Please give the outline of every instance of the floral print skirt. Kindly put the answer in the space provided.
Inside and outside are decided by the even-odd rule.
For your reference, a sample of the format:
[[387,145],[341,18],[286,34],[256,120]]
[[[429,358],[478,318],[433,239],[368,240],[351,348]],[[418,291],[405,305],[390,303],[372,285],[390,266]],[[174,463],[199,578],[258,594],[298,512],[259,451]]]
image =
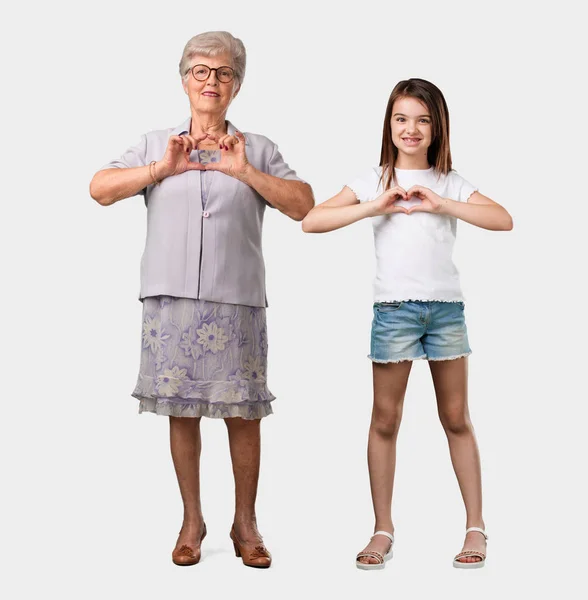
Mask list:
[[270,403],[275,399],[267,387],[267,333],[265,308],[212,302],[203,300],[166,296],[146,297],[143,301],[143,326],[140,370],[136,386],[131,395],[140,400],[139,411],[182,417],[209,417],[216,418],[239,417],[247,419],[258,419],[273,413]]

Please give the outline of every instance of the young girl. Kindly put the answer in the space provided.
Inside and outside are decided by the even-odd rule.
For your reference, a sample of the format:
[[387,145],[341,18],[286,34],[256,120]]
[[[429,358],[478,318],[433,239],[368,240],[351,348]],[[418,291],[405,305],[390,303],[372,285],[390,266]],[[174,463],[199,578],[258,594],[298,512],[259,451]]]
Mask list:
[[453,566],[460,568],[484,567],[487,538],[482,513],[480,460],[467,404],[467,357],[470,353],[458,272],[452,260],[457,218],[487,230],[512,230],[512,218],[502,206],[485,196],[453,170],[449,142],[449,113],[444,97],[436,85],[421,79],[410,79],[398,83],[392,92],[386,110],[379,167],[352,181],[335,196],[311,210],[302,223],[305,232],[328,232],[368,217],[372,218],[377,263],[371,341],[374,399],[368,446],[368,461],[375,520],[375,532],[367,546],[355,559],[359,569],[382,569],[392,556],[393,528],[391,509],[397,438],[407,383],[413,360],[427,359],[433,379],[440,418],[448,439],[451,457],[466,509],[466,534],[463,549],[454,559]]

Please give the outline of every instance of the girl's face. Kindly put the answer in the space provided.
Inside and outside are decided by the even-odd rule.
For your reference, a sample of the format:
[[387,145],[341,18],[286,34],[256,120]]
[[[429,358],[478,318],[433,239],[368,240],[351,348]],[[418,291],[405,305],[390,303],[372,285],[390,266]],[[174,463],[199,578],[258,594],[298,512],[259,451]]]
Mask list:
[[392,142],[399,152],[412,157],[427,156],[427,150],[432,141],[432,122],[429,110],[422,102],[412,97],[404,97],[396,100],[393,105],[391,122]]

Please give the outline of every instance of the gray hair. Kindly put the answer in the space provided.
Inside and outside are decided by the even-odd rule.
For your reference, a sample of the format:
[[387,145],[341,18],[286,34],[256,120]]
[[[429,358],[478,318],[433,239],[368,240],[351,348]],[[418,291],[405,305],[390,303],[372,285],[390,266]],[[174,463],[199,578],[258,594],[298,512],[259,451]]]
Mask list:
[[241,85],[245,74],[246,60],[246,50],[241,40],[232,36],[229,32],[223,31],[216,31],[202,33],[195,36],[190,39],[185,46],[179,65],[179,71],[184,81],[188,76],[192,58],[196,55],[211,56],[217,56],[226,52],[232,57],[235,79],[238,85]]

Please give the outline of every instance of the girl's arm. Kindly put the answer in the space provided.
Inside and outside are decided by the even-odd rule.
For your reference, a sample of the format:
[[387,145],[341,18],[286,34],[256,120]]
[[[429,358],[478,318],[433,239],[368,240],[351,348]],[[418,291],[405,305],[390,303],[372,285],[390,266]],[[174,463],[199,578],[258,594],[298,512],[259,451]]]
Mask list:
[[471,224],[485,229],[497,231],[510,231],[513,227],[513,221],[511,215],[499,204],[478,192],[472,193],[467,202],[463,202],[441,197],[428,188],[421,186],[414,186],[407,191],[409,198],[413,196],[420,198],[422,203],[408,209],[408,213],[415,212],[429,212],[456,217]]
[[452,200],[446,198],[441,213],[453,216],[471,224],[486,229],[496,231],[509,231],[513,229],[513,220],[511,216],[504,207],[478,192],[474,192],[470,197],[466,203]]
[[407,213],[405,208],[393,205],[396,201],[406,199],[406,192],[400,188],[396,187],[389,190],[372,201],[360,203],[355,194],[351,189],[346,186],[337,195],[314,207],[307,215],[302,222],[302,228],[304,232],[315,233],[329,232],[351,224],[367,217],[372,217],[384,214],[389,214],[398,212]]

